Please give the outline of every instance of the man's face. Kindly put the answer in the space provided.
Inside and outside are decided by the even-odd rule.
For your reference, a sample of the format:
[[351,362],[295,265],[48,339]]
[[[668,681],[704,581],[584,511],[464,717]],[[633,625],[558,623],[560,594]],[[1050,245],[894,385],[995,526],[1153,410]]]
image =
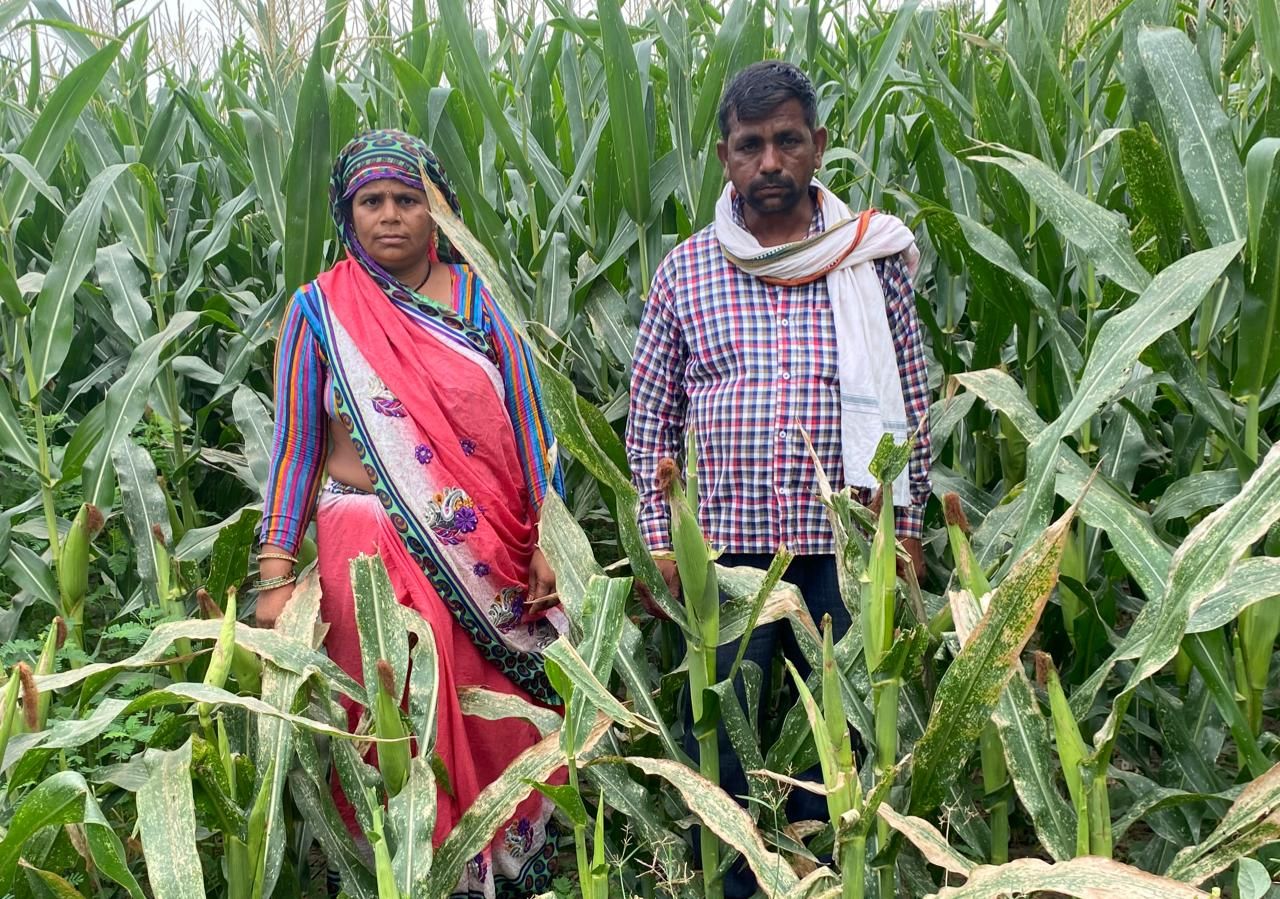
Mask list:
[[749,207],[761,216],[784,215],[792,211],[804,197],[815,172],[820,165],[827,138],[825,127],[811,131],[806,122],[802,104],[798,100],[790,99],[776,107],[762,119],[743,122],[733,115],[728,137],[718,144],[718,154],[728,178]]

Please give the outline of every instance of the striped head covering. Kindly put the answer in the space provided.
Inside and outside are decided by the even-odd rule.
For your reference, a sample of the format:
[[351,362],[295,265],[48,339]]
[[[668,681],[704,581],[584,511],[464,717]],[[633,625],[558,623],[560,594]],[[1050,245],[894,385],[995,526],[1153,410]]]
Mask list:
[[[421,173],[425,171],[427,177],[440,191],[454,213],[460,215],[458,199],[447,179],[442,165],[423,140],[399,130],[371,130],[354,137],[338,155],[335,161],[330,184],[331,211],[342,242],[350,255],[385,289],[394,290],[398,282],[370,257],[357,239],[352,218],[351,199],[361,186],[376,180],[393,179],[415,188],[426,190]],[[440,262],[461,261],[441,229],[437,228],[435,255]]]

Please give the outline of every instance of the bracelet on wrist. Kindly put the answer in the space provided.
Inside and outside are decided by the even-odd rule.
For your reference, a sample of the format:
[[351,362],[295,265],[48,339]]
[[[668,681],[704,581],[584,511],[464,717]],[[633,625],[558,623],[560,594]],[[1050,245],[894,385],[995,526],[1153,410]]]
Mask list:
[[263,552],[257,555],[258,560],[270,559],[286,561],[290,562],[296,565],[299,562],[297,557],[287,553]]
[[290,574],[255,581],[252,588],[257,591],[269,590],[289,585],[296,582],[296,575]]

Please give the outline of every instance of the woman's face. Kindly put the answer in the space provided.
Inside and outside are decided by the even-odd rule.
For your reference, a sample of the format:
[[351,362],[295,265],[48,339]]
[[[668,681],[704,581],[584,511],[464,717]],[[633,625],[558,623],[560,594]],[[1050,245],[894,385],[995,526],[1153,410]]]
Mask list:
[[408,283],[402,275],[411,275],[425,269],[435,230],[425,192],[394,179],[380,179],[361,186],[352,197],[352,216],[356,237],[370,257],[391,275]]

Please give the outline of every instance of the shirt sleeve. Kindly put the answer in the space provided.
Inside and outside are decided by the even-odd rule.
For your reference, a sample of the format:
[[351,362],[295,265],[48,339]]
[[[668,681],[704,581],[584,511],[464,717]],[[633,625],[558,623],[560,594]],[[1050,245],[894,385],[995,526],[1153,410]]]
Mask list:
[[328,448],[327,414],[324,406],[325,364],[321,350],[295,296],[282,324],[275,357],[275,430],[260,530],[261,543],[279,546],[295,554],[313,512],[323,476]]
[[914,304],[914,290],[901,255],[876,263],[886,301],[886,310],[898,364],[909,432],[916,432],[916,440],[908,464],[910,505],[896,508],[895,525],[898,537],[922,537],[924,511],[932,492],[930,476],[931,444],[927,414],[930,406],[930,387],[921,330]]
[[658,463],[664,457],[680,460],[687,402],[682,376],[688,355],[687,347],[673,309],[673,299],[665,272],[660,268],[642,315],[634,356],[626,437],[628,460],[641,503],[639,527],[646,544],[654,551],[670,549],[669,508],[655,477]]
[[534,509],[540,510],[548,490],[553,489],[564,495],[563,478],[558,459],[554,466],[548,462],[554,439],[552,429],[543,407],[540,384],[532,351],[525,341],[515,330],[487,291],[481,288],[485,326],[496,352],[498,365],[503,381],[506,407],[513,426],[517,450]]

